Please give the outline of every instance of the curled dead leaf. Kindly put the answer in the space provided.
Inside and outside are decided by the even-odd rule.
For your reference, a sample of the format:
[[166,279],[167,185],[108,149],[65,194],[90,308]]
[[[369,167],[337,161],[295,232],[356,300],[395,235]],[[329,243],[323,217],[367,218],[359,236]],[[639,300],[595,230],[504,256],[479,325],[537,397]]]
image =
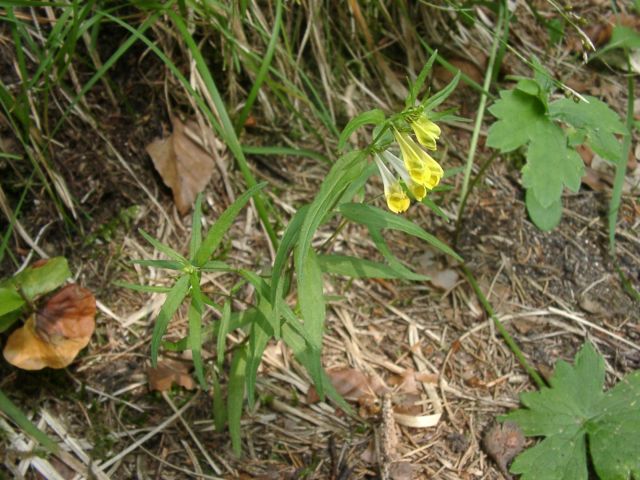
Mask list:
[[39,370],[46,367],[55,368],[64,368],[70,364],[81,350],[88,344],[95,328],[96,303],[95,298],[90,291],[75,284],[70,284],[60,290],[50,298],[43,308],[29,318],[23,327],[17,329],[11,334],[3,351],[3,355],[8,362],[19,368],[27,370]]
[[172,190],[175,204],[180,214],[185,215],[191,209],[196,197],[205,187],[211,178],[215,163],[212,155],[208,152],[189,135],[190,130],[197,130],[197,124],[193,122],[183,123],[177,118],[172,118],[173,132],[167,137],[163,139],[156,139],[145,148],[150,156],[156,169],[167,186]]

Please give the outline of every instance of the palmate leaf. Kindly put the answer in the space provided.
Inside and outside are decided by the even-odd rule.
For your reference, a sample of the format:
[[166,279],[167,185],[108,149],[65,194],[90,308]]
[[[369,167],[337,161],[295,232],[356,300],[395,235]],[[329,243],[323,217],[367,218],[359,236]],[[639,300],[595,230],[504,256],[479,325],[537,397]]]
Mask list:
[[525,187],[532,190],[536,198],[542,207],[547,208],[560,199],[564,185],[576,193],[579,189],[584,171],[584,163],[575,150],[568,148],[566,136],[560,127],[550,121],[546,120],[537,123],[532,130],[533,135],[527,150],[527,163],[522,170],[522,182]]
[[498,120],[490,128],[488,132],[487,145],[503,152],[510,152],[524,145],[532,138],[533,128],[539,121],[546,121],[544,104],[536,96],[530,95],[520,90],[504,90],[500,92],[500,99],[488,109]]
[[588,479],[587,454],[600,478],[610,480],[640,478],[640,457],[637,452],[640,441],[640,371],[630,374],[607,393],[603,392],[605,369],[604,361],[587,342],[576,356],[574,366],[560,360],[550,381],[550,388],[545,388],[538,392],[521,394],[521,401],[526,408],[517,410],[503,417],[504,420],[516,421],[527,436],[545,436],[544,440],[518,456],[511,467],[511,471],[522,475],[521,480],[584,480]]

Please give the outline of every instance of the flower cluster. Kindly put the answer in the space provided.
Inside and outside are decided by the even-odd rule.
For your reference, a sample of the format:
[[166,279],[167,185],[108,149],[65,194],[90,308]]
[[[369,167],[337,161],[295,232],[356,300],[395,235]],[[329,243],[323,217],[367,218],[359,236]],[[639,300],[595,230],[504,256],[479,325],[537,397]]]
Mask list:
[[[388,150],[375,154],[374,158],[380,172],[384,186],[384,191],[388,207],[393,213],[400,213],[406,211],[410,204],[410,200],[405,190],[400,183],[401,178],[408,190],[417,201],[421,201],[432,189],[438,185],[444,173],[441,167],[424,149],[436,151],[436,143],[442,130],[437,125],[422,114],[417,118],[408,120],[419,143],[415,142],[410,135],[393,127],[393,134],[400,149],[402,160]],[[400,178],[396,177],[389,169],[388,165],[397,172]]]

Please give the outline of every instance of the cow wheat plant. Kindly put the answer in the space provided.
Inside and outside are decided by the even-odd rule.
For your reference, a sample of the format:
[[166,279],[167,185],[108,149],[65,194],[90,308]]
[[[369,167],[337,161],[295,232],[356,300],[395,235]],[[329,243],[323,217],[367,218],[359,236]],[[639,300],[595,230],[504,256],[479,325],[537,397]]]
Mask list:
[[[433,156],[441,133],[437,121],[446,120],[449,115],[433,111],[454,89],[458,81],[457,75],[445,89],[418,102],[418,95],[435,58],[434,54],[411,86],[404,110],[387,117],[381,110],[375,109],[361,114],[348,123],[340,137],[339,146],[345,150],[350,135],[366,125],[372,129],[372,140],[365,148],[348,150],[332,166],[313,201],[297,210],[280,239],[271,274],[237,268],[218,259],[216,251],[228,229],[247,202],[267,185],[263,183],[252,186],[230,206],[203,236],[201,229],[201,199],[197,199],[193,216],[189,255],[185,257],[141,230],[141,235],[168,258],[164,260],[136,260],[139,265],[172,270],[177,274],[171,287],[120,284],[140,291],[163,292],[168,294],[154,325],[151,347],[152,364],[156,365],[161,346],[172,351],[191,350],[196,375],[202,387],[214,386],[214,416],[217,428],[224,428],[226,418],[235,452],[240,453],[240,420],[245,396],[250,407],[255,401],[256,374],[269,339],[282,339],[309,373],[321,398],[327,395],[344,408],[349,409],[327,380],[320,360],[326,311],[323,290],[323,274],[338,274],[351,277],[394,278],[423,281],[428,278],[415,272],[395,257],[384,236],[383,230],[395,230],[417,237],[457,260],[462,260],[451,248],[431,234],[401,215],[408,209],[412,200],[423,205],[434,205],[427,199],[445,175],[444,169]],[[366,226],[374,243],[387,262],[383,263],[315,250],[311,245],[315,232],[336,215]],[[242,311],[233,311],[231,299],[220,305],[205,296],[200,287],[202,273],[222,272],[236,275],[239,279],[236,289],[248,283],[253,287],[255,299],[253,306]],[[388,211],[372,206],[369,199],[363,202],[352,201],[375,170],[381,176]],[[218,378],[223,368],[227,334],[240,329],[247,338],[233,349],[225,408]],[[161,341],[171,320],[182,303],[188,305],[189,332],[187,338],[175,343]],[[202,359],[202,344],[211,335],[216,339],[217,367],[207,369]],[[220,313],[220,320],[208,326],[203,326],[203,316],[208,307]],[[291,308],[284,300],[294,286],[297,290],[297,307]]]

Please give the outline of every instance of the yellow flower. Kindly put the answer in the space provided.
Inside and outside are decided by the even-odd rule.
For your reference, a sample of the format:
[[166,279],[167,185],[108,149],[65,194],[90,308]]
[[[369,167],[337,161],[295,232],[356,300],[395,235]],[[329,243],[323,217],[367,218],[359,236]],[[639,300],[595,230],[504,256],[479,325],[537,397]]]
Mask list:
[[381,153],[382,157],[397,171],[416,200],[421,201],[427,194],[427,189],[422,185],[418,184],[412,180],[405,166],[397,156],[387,150]]
[[407,134],[394,129],[394,135],[399,145],[405,166],[412,181],[417,184],[422,186],[428,190],[431,190],[438,185],[444,173],[442,167]]
[[396,179],[386,166],[377,153],[374,158],[380,172],[383,181],[385,197],[386,199],[388,208],[395,213],[401,213],[407,210],[410,204],[410,200],[403,189],[398,179]]
[[430,150],[437,150],[436,141],[440,138],[441,130],[437,124],[430,120],[424,115],[420,115],[419,119],[409,122],[414,132],[419,143],[424,147]]

